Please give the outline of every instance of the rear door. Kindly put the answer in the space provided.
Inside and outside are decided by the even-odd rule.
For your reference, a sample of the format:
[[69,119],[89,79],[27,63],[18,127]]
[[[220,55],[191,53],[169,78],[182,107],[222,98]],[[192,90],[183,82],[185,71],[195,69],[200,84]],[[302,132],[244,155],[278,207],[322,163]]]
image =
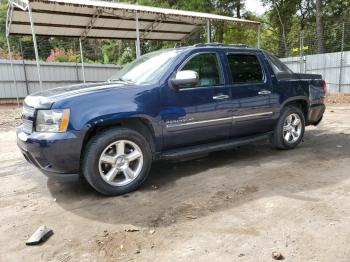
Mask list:
[[226,53],[226,57],[228,66],[228,74],[230,78],[230,87],[232,98],[233,120],[233,124],[231,136],[234,137],[257,134],[273,130],[275,121],[274,118],[274,108],[278,100],[273,91],[271,80],[267,72],[266,62],[264,62],[263,57],[260,57],[258,53],[254,51],[241,52],[235,51],[230,51]]
[[230,88],[225,85],[226,81],[224,75],[222,62],[219,53],[215,51],[198,51],[188,56],[174,73],[181,70],[192,70],[197,72],[199,76],[199,81],[198,85],[177,89],[172,88],[169,84],[162,89],[162,110],[161,115],[163,127],[163,141],[165,149],[194,145],[228,138],[230,134],[230,129],[232,125],[232,113],[230,110]]

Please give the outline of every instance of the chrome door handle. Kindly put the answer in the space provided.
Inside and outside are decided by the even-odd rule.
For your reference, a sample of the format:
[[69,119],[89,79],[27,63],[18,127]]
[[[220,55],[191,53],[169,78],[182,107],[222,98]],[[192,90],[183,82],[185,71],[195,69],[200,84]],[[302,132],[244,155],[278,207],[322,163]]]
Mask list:
[[271,91],[265,90],[261,90],[263,91],[259,91],[258,94],[261,95],[266,95],[271,94]]
[[220,100],[227,99],[230,97],[228,95],[220,94],[219,95],[213,96],[214,101],[215,100]]

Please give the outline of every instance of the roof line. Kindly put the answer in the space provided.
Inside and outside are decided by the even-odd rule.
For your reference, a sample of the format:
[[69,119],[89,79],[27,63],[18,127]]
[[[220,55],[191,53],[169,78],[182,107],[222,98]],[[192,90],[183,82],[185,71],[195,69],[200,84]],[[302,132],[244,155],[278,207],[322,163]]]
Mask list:
[[[126,40],[135,40],[136,38],[125,37],[119,36],[121,37],[104,37],[92,36],[88,36],[89,39],[110,39],[117,40],[115,39]],[[55,37],[70,38],[74,37],[76,36],[66,35],[54,34],[52,35],[36,33],[37,36]],[[164,41],[177,42],[181,40],[181,39],[176,38],[178,39],[172,38],[174,39],[150,38],[145,39],[147,40],[160,41]],[[31,33],[11,33],[11,35],[23,36],[24,35],[31,35]]]

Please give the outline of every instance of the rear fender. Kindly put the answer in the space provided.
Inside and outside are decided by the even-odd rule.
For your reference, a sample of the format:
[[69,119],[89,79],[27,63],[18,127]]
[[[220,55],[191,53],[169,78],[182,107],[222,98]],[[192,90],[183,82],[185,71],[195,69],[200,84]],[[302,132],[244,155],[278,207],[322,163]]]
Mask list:
[[287,99],[282,103],[281,108],[281,112],[286,106],[295,104],[299,105],[302,110],[304,114],[305,121],[307,122],[310,105],[310,102],[307,97],[303,96],[294,96],[296,97],[291,97]]

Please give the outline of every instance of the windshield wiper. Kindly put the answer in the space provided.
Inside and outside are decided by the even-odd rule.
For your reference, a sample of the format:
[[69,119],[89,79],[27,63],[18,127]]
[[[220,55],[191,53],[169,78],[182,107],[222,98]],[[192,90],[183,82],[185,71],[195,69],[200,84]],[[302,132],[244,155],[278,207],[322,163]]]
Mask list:
[[107,81],[112,82],[119,82],[117,81],[121,82],[132,83],[130,84],[136,83],[130,79],[118,78],[116,79],[110,79]]

